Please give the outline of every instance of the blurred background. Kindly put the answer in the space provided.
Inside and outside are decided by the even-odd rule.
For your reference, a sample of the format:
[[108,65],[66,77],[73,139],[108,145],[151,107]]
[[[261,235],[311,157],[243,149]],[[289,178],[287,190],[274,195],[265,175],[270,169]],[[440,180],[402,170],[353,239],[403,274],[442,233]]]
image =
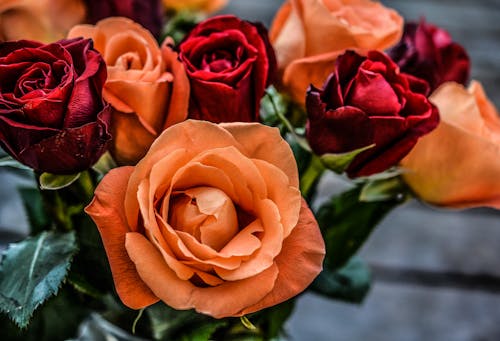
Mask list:
[[[471,288],[457,288],[460,283],[451,282],[443,286],[422,285],[401,270],[421,270],[438,274],[449,272],[468,275],[488,274],[500,276],[500,211],[477,209],[465,211],[442,211],[413,201],[392,212],[375,231],[360,252],[361,257],[369,262],[374,268],[374,284],[363,305],[355,305],[337,302],[312,294],[301,295],[294,313],[285,326],[290,340],[409,340],[440,340],[475,341],[500,340],[500,294]],[[500,107],[500,15],[500,0],[434,0],[406,1],[384,0],[384,4],[397,10],[408,20],[417,20],[423,16],[430,22],[447,29],[455,40],[466,48],[472,60],[472,76],[482,82],[490,98]],[[30,180],[0,167],[0,247],[17,240],[27,231],[27,222],[16,188],[30,183]],[[249,20],[260,21],[269,26],[276,11],[282,2],[278,0],[232,0],[223,13],[232,13]],[[336,178],[326,177],[320,184],[319,202],[339,186]]]

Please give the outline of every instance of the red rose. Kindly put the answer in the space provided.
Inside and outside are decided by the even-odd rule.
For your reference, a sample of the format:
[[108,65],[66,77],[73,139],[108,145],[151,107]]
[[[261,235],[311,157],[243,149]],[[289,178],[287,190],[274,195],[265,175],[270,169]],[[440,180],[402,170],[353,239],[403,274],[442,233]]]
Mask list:
[[103,153],[110,136],[107,130],[110,114],[101,97],[102,89],[107,76],[105,63],[100,54],[92,48],[91,40],[77,39],[63,40],[47,45],[37,42],[24,40],[0,43],[0,130],[0,145],[14,158],[38,171],[62,174],[74,173],[90,167]]
[[254,24],[241,20],[234,16],[227,15],[211,18],[201,23],[195,27],[180,45],[180,58],[185,65],[191,86],[191,94],[189,110],[189,118],[206,120],[219,123],[237,121],[250,122],[259,120],[260,101],[276,70],[276,62],[274,52],[268,40],[265,28],[259,24]]
[[453,81],[465,85],[469,79],[470,71],[470,60],[464,48],[457,43],[453,42],[448,32],[436,26],[426,23],[423,19],[418,23],[406,23],[403,37],[399,43],[391,49],[388,53],[395,62],[399,65],[402,72],[408,73],[428,81],[432,90],[436,89],[439,85],[447,81]]
[[120,16],[129,18],[137,22],[146,28],[156,37],[160,37],[163,24],[163,9],[161,0],[85,0],[87,7],[87,13],[88,20],[91,24],[95,24],[102,19],[115,16]]
[[412,149],[418,138],[434,129],[439,121],[438,110],[427,100],[428,86],[426,82],[407,74],[399,73],[398,66],[386,55],[377,51],[369,51],[367,57],[348,51],[337,59],[335,72],[330,75],[322,90],[311,87],[308,91],[306,102],[308,120],[306,129],[307,137],[314,152],[319,155],[330,153],[346,153],[372,144],[376,146],[358,154],[345,172],[351,177],[365,176],[383,171],[396,164]]

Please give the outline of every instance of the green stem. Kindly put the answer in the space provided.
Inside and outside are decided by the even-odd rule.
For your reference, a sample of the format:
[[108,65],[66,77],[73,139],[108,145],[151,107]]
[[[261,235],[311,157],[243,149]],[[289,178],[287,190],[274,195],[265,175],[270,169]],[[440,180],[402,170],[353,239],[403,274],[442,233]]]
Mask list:
[[286,117],[284,113],[282,113],[278,107],[278,106],[274,100],[273,96],[270,92],[266,91],[266,94],[269,99],[270,102],[276,115],[298,144],[305,150],[309,152],[311,152],[311,148],[305,138],[297,134],[294,127]]
[[143,308],[139,310],[138,314],[134,320],[133,322],[132,329],[132,334],[134,334],[134,336],[136,332],[136,328],[137,324],[142,316],[145,309],[146,308]]
[[300,179],[300,189],[303,196],[305,198],[309,201],[313,195],[315,191],[316,186],[319,180],[323,173],[326,169],[323,164],[319,157],[313,155],[307,168],[303,174]]

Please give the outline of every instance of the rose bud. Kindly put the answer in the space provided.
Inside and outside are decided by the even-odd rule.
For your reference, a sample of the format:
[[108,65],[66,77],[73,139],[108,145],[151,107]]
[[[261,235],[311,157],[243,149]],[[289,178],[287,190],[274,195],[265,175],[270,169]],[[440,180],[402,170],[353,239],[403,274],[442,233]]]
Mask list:
[[259,120],[260,102],[266,87],[270,84],[276,68],[274,52],[267,38],[267,31],[260,25],[243,21],[234,16],[226,15],[211,18],[198,24],[181,43],[179,47],[181,60],[184,64],[191,84],[191,95],[189,109],[189,118],[206,120],[214,122],[230,122],[235,121],[250,122]]
[[306,103],[308,118],[306,129],[307,138],[314,152],[319,155],[345,153],[375,144],[375,146],[357,155],[345,171],[351,177],[366,176],[383,171],[396,164],[412,149],[418,138],[434,129],[439,121],[438,111],[427,99],[428,86],[426,82],[407,74],[400,73],[397,65],[384,53],[371,50],[365,58],[349,50],[337,59],[335,72],[331,74],[322,89],[310,88],[307,94]]
[[348,49],[383,50],[397,43],[402,35],[403,27],[403,18],[394,10],[383,6],[379,1],[363,0],[286,0],[276,15],[270,30],[270,39],[275,49],[279,68],[281,87],[288,92],[297,103],[304,104],[307,89],[310,84],[320,87],[326,80],[329,74],[333,72],[336,58]]
[[426,80],[430,85],[432,90],[436,89],[440,84],[449,81],[454,81],[465,85],[469,79],[470,71],[470,60],[464,48],[458,44],[452,41],[451,37],[448,32],[441,28],[427,23],[423,19],[418,23],[406,23],[403,37],[398,44],[388,51],[389,56],[400,66],[401,71]]
[[117,293],[124,304],[132,309],[141,309],[161,300],[175,309],[183,310],[190,309],[218,318],[248,314],[280,303],[305,290],[322,269],[325,247],[317,222],[300,194],[297,165],[289,145],[281,137],[278,129],[255,123],[233,123],[217,125],[206,121],[189,120],[173,126],[164,131],[136,167],[127,166],[113,169],[103,179],[95,191],[95,197],[86,210],[98,227],[109,261]]
[[457,208],[487,206],[500,209],[500,118],[497,109],[488,99],[480,83],[473,81],[468,89],[454,82],[445,83],[434,92],[430,98],[440,111],[441,121],[437,129],[421,139],[410,153],[402,160],[401,164],[405,171],[403,175],[404,179],[418,197],[427,202],[436,205]]
[[212,13],[217,11],[224,7],[228,2],[228,0],[163,0],[163,3],[166,9],[170,10],[179,11],[198,11],[206,13]]
[[45,45],[38,42],[25,40],[0,43],[0,129],[0,144],[12,157],[40,172],[48,172],[58,174],[70,174],[85,170],[95,163],[105,150],[110,136],[107,129],[110,117],[109,106],[105,106],[101,94],[107,73],[104,61],[99,53],[92,48],[92,41],[85,39],[71,39]]
[[155,37],[160,37],[163,24],[163,11],[161,3],[161,0],[85,0],[87,7],[87,19],[90,24],[94,24],[103,19],[110,17],[127,17],[147,28]]
[[0,41],[16,40],[23,39],[35,40],[48,43],[64,38],[67,33],[72,26],[84,22],[86,9],[82,0],[2,0],[0,3]]
[[138,24],[126,18],[113,17],[102,20],[96,26],[86,25],[75,26],[69,34],[70,38],[81,36],[95,40],[95,48],[104,56],[109,75],[104,87],[104,98],[113,108],[111,129],[113,137],[110,152],[119,165],[134,164],[144,156],[156,137],[166,128],[187,118],[189,98],[189,83],[183,65],[178,59],[178,54],[168,46],[169,40],[160,48],[151,33]]

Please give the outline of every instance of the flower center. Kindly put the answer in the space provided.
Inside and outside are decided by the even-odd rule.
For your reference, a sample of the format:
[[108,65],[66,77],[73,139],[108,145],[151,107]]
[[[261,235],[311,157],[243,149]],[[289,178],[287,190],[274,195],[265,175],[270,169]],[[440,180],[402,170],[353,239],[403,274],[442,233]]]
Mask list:
[[118,58],[114,66],[118,66],[125,70],[141,70],[143,67],[142,62],[138,53],[136,52],[128,52],[118,57]]
[[216,188],[210,187],[196,187],[185,190],[175,192],[171,201],[170,206],[169,224],[176,230],[185,232],[190,234],[203,244],[209,246],[219,252],[239,231],[237,212],[232,200],[222,191]]
[[204,55],[202,62],[202,70],[218,73],[225,70],[235,67],[238,62],[230,52],[225,50],[218,50]]

